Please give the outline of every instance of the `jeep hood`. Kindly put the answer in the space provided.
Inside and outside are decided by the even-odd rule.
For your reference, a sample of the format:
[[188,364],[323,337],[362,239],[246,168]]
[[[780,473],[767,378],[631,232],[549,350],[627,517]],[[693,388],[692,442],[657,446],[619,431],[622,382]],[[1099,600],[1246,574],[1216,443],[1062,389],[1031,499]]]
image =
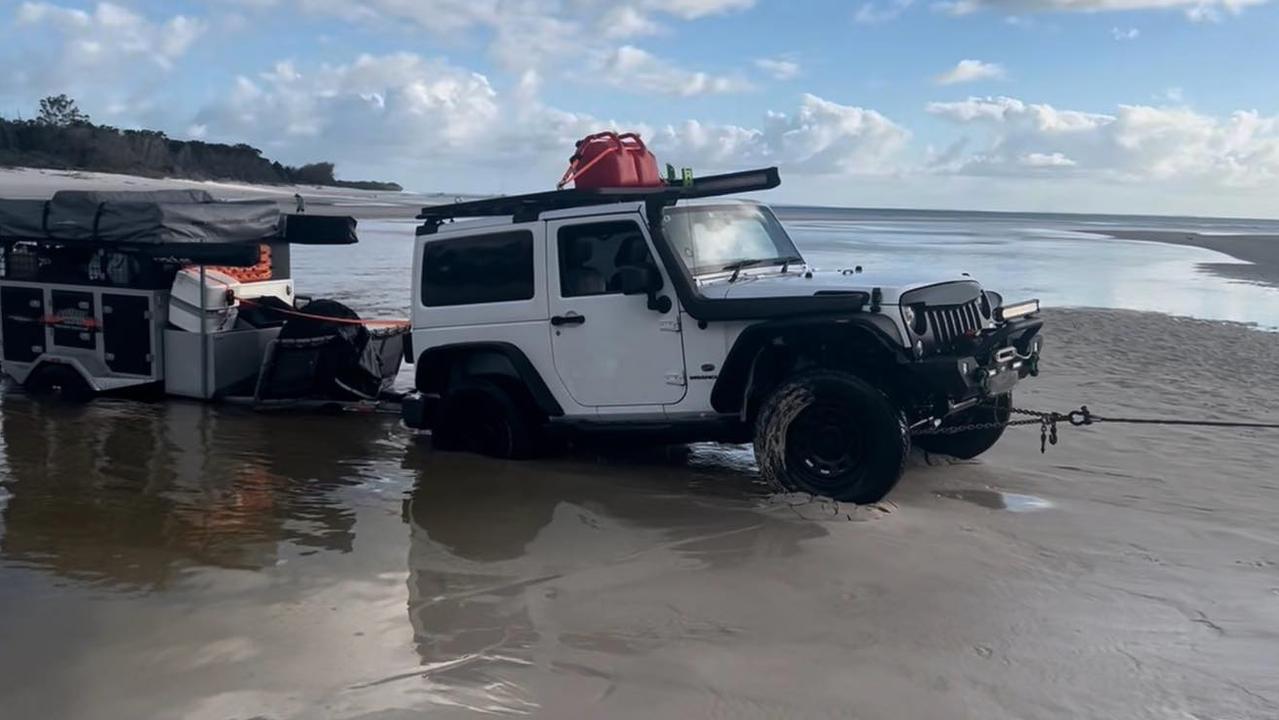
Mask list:
[[882,291],[884,304],[897,304],[901,295],[914,290],[945,284],[978,284],[972,278],[960,275],[913,270],[891,271],[887,270],[856,273],[849,271],[829,271],[793,269],[784,274],[774,270],[751,273],[743,272],[735,282],[729,282],[727,276],[699,282],[698,289],[703,296],[712,299],[735,299],[806,296],[844,292],[870,292],[877,287]]

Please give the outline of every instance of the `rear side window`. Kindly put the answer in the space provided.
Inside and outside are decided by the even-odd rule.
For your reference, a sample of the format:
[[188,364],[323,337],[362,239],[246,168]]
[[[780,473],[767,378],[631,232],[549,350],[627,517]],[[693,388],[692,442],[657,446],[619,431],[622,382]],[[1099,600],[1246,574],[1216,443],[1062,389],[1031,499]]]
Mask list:
[[426,243],[423,261],[422,300],[424,305],[433,307],[477,304],[528,300],[534,297],[533,234],[529,231],[513,231],[503,233],[467,237]]

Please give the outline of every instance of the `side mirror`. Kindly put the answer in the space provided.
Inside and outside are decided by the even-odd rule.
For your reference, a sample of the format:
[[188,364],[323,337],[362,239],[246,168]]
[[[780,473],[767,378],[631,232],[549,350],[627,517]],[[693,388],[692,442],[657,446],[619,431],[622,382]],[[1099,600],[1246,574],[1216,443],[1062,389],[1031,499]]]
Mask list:
[[663,281],[660,272],[653,265],[645,265],[641,266],[623,266],[617,270],[618,286],[623,295],[639,295],[652,294],[662,289]]
[[647,307],[651,310],[664,314],[672,309],[672,303],[669,297],[657,295],[665,285],[660,272],[655,265],[647,264],[637,266],[633,265],[619,267],[614,276],[617,280],[617,286],[624,295],[647,295]]

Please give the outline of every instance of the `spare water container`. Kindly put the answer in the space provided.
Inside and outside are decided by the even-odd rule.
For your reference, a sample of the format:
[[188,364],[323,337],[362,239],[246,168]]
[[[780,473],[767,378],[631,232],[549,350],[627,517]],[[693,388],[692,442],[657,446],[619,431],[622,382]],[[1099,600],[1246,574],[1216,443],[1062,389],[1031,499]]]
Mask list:
[[638,135],[633,133],[619,134],[612,132],[603,132],[588,136],[577,143],[577,150],[571,161],[570,169],[561,182],[561,186],[572,180],[578,189],[621,187],[660,187],[663,183],[656,160]]

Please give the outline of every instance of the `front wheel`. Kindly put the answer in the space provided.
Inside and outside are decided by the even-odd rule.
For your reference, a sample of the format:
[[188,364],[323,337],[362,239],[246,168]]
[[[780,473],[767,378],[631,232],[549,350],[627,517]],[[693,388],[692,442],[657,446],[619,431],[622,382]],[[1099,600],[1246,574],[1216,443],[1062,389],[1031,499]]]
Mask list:
[[912,444],[905,416],[883,392],[854,375],[837,371],[819,370],[802,373],[783,383],[766,401],[757,418],[754,445],[761,476],[779,490],[805,492],[860,504],[877,502],[889,493],[900,478]]
[[993,447],[1001,438],[1011,417],[1012,397],[1010,392],[992,398],[972,408],[946,419],[940,429],[972,425],[984,426],[960,432],[945,434],[927,434],[918,436],[915,440],[916,445],[928,452],[947,455],[964,460],[976,458]]
[[534,456],[539,450],[539,434],[533,413],[521,400],[516,389],[502,383],[481,379],[463,382],[450,389],[443,399],[438,421],[432,431],[432,444],[437,450],[470,452],[501,459],[526,459]]

